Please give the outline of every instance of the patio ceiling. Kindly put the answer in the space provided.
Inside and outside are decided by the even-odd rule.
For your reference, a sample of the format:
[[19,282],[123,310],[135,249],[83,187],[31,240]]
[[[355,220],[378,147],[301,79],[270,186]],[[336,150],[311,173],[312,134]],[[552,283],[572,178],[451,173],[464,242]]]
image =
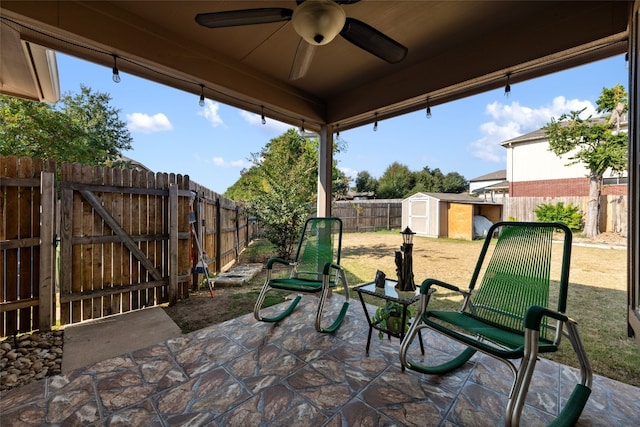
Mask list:
[[[510,84],[625,52],[628,47],[628,24],[633,2],[613,1],[558,2],[540,1],[363,1],[343,6],[346,15],[371,25],[407,47],[409,55],[399,64],[390,64],[337,37],[329,44],[318,47],[309,71],[303,78],[293,81],[288,78],[299,37],[290,21],[228,28],[210,29],[198,25],[193,18],[197,13],[268,7],[296,8],[296,1],[55,1],[39,2],[3,0],[0,4],[1,25],[19,34],[20,39],[111,67],[117,54],[117,65],[124,79],[130,73],[199,95],[203,84],[205,95],[209,98],[298,126],[304,121],[306,129],[318,131],[322,125],[343,130],[424,108],[428,97],[432,106],[503,86],[509,73]],[[0,52],[4,68],[10,66],[7,43],[16,39],[3,37]],[[111,78],[107,68],[104,78]]]

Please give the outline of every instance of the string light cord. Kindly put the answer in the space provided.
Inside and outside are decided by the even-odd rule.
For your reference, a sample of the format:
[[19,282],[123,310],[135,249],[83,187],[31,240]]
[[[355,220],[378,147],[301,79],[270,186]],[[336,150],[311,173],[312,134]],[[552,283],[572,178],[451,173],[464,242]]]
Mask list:
[[[4,16],[0,16],[0,20],[6,23],[10,26],[26,29],[46,38],[71,46],[108,57],[114,59],[113,75],[114,81],[116,77],[115,69],[117,70],[115,63],[116,57],[118,62],[123,63],[127,63],[139,68],[174,81],[194,86],[203,97],[205,92],[218,94],[225,98],[253,107],[253,111],[260,111],[262,117],[267,112],[271,111],[274,115],[289,119],[292,123],[301,121],[306,124],[306,121],[296,116],[291,115],[275,109],[270,109],[262,104],[255,103],[239,97],[191,80],[173,75],[130,59],[124,56],[93,47],[88,46],[59,37]],[[320,123],[314,123],[319,127]],[[118,72],[118,78],[120,77]]]

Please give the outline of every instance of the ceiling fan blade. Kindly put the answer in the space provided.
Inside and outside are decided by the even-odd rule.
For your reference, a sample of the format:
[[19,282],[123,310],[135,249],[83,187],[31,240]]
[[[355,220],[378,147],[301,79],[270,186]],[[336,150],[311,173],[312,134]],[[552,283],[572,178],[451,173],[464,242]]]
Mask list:
[[388,62],[393,64],[401,62],[407,55],[408,49],[404,46],[362,21],[348,17],[343,28],[339,34],[348,41],[366,51]]
[[316,46],[308,43],[300,37],[300,41],[297,47],[289,77],[289,80],[296,80],[304,77],[309,69],[316,50]]
[[257,9],[250,9],[229,11],[205,13],[201,13],[196,15],[195,19],[198,24],[210,28],[218,28],[247,25],[278,22],[290,20],[294,10],[283,8],[259,8]]

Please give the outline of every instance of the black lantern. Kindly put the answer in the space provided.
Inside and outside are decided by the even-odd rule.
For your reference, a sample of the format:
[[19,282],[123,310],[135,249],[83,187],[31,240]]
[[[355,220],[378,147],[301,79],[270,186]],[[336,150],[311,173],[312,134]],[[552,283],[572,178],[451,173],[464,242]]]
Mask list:
[[402,234],[403,242],[404,245],[411,245],[413,241],[413,236],[417,233],[413,232],[408,226],[400,233]]
[[[395,261],[397,268],[398,281],[397,288],[400,291],[415,291],[416,288],[412,268],[412,257],[413,237],[416,233],[412,231],[408,226],[402,232],[403,244],[400,249],[400,251],[396,251],[395,257]],[[404,258],[402,254],[404,251]]]

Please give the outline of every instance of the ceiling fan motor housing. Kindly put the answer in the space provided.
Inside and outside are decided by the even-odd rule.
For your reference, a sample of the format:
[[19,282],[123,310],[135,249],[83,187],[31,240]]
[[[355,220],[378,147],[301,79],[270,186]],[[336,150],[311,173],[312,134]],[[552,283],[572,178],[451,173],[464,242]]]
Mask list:
[[346,15],[342,7],[332,0],[306,0],[294,10],[292,18],[292,23],[295,30],[307,43],[318,46],[326,44],[330,42],[338,35],[345,25]]

